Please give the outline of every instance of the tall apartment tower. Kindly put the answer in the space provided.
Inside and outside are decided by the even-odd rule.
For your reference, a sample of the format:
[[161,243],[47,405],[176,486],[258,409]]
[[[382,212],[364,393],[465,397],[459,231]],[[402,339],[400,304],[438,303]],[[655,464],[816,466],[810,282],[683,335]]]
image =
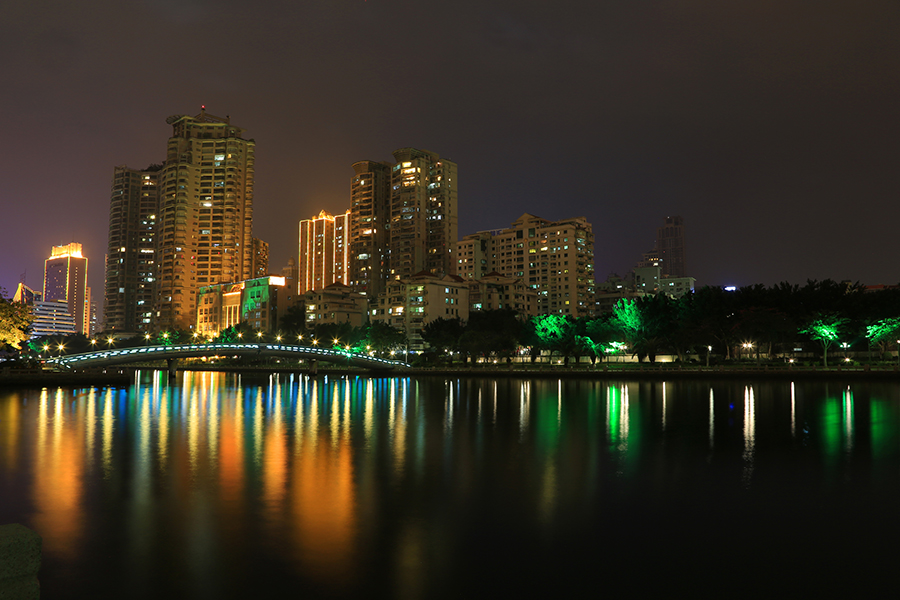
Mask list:
[[681,216],[666,217],[664,226],[657,228],[656,251],[661,261],[662,276],[677,278],[686,277],[684,223]]
[[109,233],[105,269],[104,317],[105,329],[126,332],[144,332],[150,330],[155,310],[156,286],[156,225],[159,206],[158,181],[161,165],[152,165],[143,170],[131,169],[126,166],[115,166],[110,200]]
[[348,233],[350,229],[350,209],[341,215],[334,216],[323,210],[315,217],[301,221],[299,227],[299,249],[300,263],[298,269],[298,293],[302,294],[310,290],[321,290],[334,283],[348,285],[349,273]]
[[426,271],[439,276],[456,274],[456,266],[452,254],[458,238],[458,195],[457,166],[454,162],[440,158],[438,154],[413,148],[403,148],[392,153],[396,162],[392,167],[389,242],[389,269],[390,279],[408,278],[422,271]]
[[88,272],[88,260],[82,255],[82,246],[79,242],[70,244],[52,247],[50,256],[45,262],[43,290],[43,301],[48,302],[65,302],[69,313],[75,319],[75,332],[88,335],[90,328],[90,318],[87,280]]
[[196,323],[198,289],[203,286],[251,279],[253,266],[252,217],[255,141],[242,138],[244,130],[231,124],[229,117],[222,118],[206,113],[205,106],[197,116],[176,115],[168,118],[167,123],[173,126],[173,136],[169,139],[165,165],[159,174],[160,204],[158,215],[157,262],[158,271],[157,327],[188,329]]
[[389,236],[391,180],[392,164],[384,162],[360,161],[352,165],[355,173],[351,180],[351,202],[349,232],[350,251],[349,274],[349,285],[356,291],[375,299],[384,288],[384,282],[387,277],[389,250],[388,244]]
[[507,229],[481,232],[466,236],[456,244],[457,275],[467,280],[477,280],[493,272],[509,278],[519,278],[538,293],[538,310],[543,314],[565,314],[579,317],[593,315],[594,297],[594,240],[591,224],[583,217],[553,221],[525,213]]

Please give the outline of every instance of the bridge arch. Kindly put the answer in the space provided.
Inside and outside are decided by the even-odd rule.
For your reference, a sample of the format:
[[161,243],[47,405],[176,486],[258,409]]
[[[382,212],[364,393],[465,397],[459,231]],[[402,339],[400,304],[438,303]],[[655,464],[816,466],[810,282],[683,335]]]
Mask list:
[[403,362],[375,357],[362,353],[309,346],[260,343],[211,343],[205,344],[165,345],[146,346],[117,349],[101,349],[83,353],[53,357],[45,360],[45,364],[65,368],[79,368],[109,366],[129,363],[186,358],[224,356],[285,357],[289,358],[314,360],[351,365],[362,368],[380,370],[388,370],[408,366]]

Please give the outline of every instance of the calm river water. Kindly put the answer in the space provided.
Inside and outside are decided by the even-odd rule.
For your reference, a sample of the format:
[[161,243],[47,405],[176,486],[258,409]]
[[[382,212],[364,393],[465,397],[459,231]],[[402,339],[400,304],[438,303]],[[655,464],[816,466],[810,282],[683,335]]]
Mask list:
[[895,596],[900,517],[900,387],[897,383],[745,381],[620,382],[542,379],[344,378],[186,373],[170,384],[164,374],[144,372],[125,388],[0,390],[0,523],[21,522],[43,535],[42,598],[130,598],[385,597],[397,598],[518,597],[664,593],[704,597],[842,593]]

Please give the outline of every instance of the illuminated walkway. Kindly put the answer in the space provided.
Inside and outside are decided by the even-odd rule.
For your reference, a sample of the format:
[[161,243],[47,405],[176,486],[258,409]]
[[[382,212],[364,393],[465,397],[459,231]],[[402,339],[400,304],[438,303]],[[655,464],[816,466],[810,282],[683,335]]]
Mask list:
[[164,360],[170,361],[175,359],[219,356],[224,357],[275,357],[316,360],[349,365],[370,369],[390,369],[406,366],[404,362],[384,359],[344,350],[326,349],[310,346],[271,344],[267,343],[210,343],[206,344],[162,345],[100,350],[84,353],[60,356],[46,359],[45,365],[66,368],[78,368],[106,366],[130,363]]

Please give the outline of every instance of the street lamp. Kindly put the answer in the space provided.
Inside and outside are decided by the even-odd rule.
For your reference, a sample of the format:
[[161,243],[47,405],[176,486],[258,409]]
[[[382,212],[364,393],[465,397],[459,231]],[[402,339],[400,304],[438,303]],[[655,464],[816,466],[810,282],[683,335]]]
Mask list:
[[151,336],[148,332],[144,336],[146,343],[147,346],[149,346],[149,343]]
[[712,346],[710,345],[708,345],[708,352],[706,358],[706,367],[709,368],[710,355],[712,350]]

